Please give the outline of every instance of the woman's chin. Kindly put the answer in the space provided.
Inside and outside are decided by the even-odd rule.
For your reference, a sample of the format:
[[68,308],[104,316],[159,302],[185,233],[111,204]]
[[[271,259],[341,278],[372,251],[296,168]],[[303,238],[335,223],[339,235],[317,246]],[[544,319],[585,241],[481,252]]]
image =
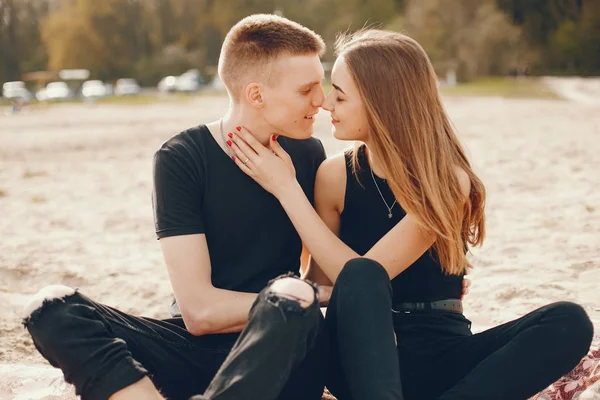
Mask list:
[[332,134],[334,137],[335,138],[339,140],[344,140],[343,136],[339,130],[334,126],[332,126]]
[[341,130],[337,129],[334,125],[334,127],[332,127],[332,133],[334,137],[335,138],[339,140],[346,141],[350,141],[355,140],[354,138],[350,137],[349,136],[346,132],[346,135],[343,130]]

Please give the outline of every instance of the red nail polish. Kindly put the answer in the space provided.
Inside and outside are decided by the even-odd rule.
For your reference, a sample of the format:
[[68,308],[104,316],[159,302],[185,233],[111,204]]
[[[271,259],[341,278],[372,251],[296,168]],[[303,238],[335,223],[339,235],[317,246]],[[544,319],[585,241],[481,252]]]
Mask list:
[[277,135],[272,135],[272,141],[276,141],[277,139]]
[[235,158],[237,157],[233,156],[230,158],[234,161],[237,159]]
[[240,126],[236,126],[237,131],[241,131],[241,127]]
[[232,133],[228,133],[228,137],[231,138],[233,138],[233,134]]
[[232,144],[233,143],[229,140],[226,142],[228,146],[231,146]]

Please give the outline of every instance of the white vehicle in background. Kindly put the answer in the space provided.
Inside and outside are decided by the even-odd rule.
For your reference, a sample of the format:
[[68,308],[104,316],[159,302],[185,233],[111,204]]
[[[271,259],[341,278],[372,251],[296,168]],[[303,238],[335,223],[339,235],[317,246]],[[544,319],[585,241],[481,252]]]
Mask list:
[[161,79],[157,86],[159,92],[163,93],[182,92],[191,93],[199,90],[202,86],[204,82],[199,70],[195,69],[191,69],[179,76],[167,76]]
[[132,95],[137,95],[141,91],[140,87],[135,79],[129,78],[123,78],[117,80],[114,90],[114,94],[117,96]]
[[19,100],[27,102],[31,100],[32,96],[30,92],[26,88],[24,81],[13,81],[11,82],[5,82],[2,87],[2,93],[3,97],[9,100]]
[[105,83],[99,80],[88,80],[83,83],[81,91],[82,96],[87,99],[94,99],[106,97],[110,94]]
[[161,93],[168,93],[175,92],[176,90],[177,77],[173,76],[166,76],[160,80],[157,86],[158,91]]
[[56,82],[52,82],[47,84],[45,88],[37,92],[36,95],[37,99],[41,101],[47,101],[66,100],[72,98],[72,92],[66,82],[58,81]]
[[193,92],[199,90],[202,85],[204,81],[201,76],[199,71],[196,69],[191,69],[186,72],[178,77],[176,83],[176,90],[180,92]]

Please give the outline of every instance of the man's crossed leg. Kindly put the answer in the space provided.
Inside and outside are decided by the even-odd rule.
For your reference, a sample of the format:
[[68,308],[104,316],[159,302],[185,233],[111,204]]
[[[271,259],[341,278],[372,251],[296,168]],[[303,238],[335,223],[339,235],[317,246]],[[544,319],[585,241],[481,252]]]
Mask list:
[[286,276],[273,280],[259,295],[250,312],[247,326],[234,343],[235,334],[194,337],[186,331],[180,319],[156,320],[132,316],[95,302],[70,287],[56,285],[43,288],[24,306],[24,324],[31,334],[37,349],[54,366],[62,369],[66,381],[75,385],[76,392],[86,399],[128,399],[151,398],[185,399],[194,394],[205,393],[196,399],[320,399],[324,384],[328,341],[314,286],[295,277]]

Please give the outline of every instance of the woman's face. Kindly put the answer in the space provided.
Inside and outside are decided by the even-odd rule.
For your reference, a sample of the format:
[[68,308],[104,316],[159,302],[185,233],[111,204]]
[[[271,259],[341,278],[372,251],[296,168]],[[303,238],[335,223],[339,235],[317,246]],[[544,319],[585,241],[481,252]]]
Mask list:
[[340,140],[359,141],[366,141],[368,138],[368,128],[367,115],[365,107],[357,86],[353,79],[343,56],[340,56],[336,61],[332,70],[331,79],[333,88],[323,103],[322,107],[331,113],[333,127],[332,130],[334,137]]

